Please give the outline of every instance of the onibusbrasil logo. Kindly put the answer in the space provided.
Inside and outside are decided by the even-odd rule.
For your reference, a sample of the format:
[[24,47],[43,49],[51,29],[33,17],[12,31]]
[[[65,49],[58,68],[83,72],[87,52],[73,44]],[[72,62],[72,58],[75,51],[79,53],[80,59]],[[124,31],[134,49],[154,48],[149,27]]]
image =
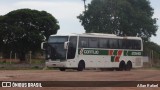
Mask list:
[[42,84],[37,82],[2,82],[2,86],[0,87],[42,87]]

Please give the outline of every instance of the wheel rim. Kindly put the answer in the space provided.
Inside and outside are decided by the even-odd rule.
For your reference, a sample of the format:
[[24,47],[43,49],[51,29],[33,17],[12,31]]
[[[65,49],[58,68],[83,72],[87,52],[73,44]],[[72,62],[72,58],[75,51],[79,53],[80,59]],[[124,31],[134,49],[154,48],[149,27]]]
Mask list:
[[125,64],[122,62],[121,62],[119,67],[119,71],[121,71],[125,70]]
[[78,66],[78,71],[83,71],[84,67],[84,65],[81,61]]
[[127,70],[130,71],[132,67],[132,65],[129,61],[129,63],[127,63]]

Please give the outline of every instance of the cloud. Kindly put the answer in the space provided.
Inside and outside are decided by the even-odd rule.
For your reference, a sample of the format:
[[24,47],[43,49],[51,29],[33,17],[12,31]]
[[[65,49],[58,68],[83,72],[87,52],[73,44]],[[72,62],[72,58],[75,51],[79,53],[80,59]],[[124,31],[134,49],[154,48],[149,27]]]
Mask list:
[[0,15],[2,15],[6,14],[11,11],[14,10],[25,8],[35,9],[38,10],[42,11],[42,10],[46,11],[51,14],[59,21],[60,29],[58,32],[58,34],[62,34],[79,33],[84,33],[84,29],[83,28],[79,22],[79,20],[77,18],[78,15],[84,10],[83,3],[82,1],[72,0],[73,1],[67,0],[59,0],[61,1],[53,0],[25,0],[27,1],[21,0],[17,0],[14,2],[5,0],[7,1],[3,3],[1,1],[0,6]]
[[48,0],[46,1],[20,1],[13,4],[13,7],[18,8],[27,8],[39,10],[43,10],[47,11],[47,12],[52,14],[59,22],[60,26],[60,31],[59,29],[58,34],[65,34],[76,33],[74,32],[79,33],[84,33],[84,29],[83,28],[79,22],[79,19],[78,21],[77,16],[84,10],[83,3],[84,2],[81,3],[73,1],[75,2],[58,1],[60,2],[56,1],[57,2],[53,1],[48,1]]
[[33,9],[44,10],[52,14],[54,14],[52,15],[58,18],[76,18],[76,14],[77,16],[81,11],[82,13],[83,7],[83,3],[71,2],[60,2],[44,1],[21,1],[16,3],[15,2],[14,7],[19,8],[29,8]]
[[156,10],[155,8],[153,17],[156,18],[160,19],[160,12],[157,8]]
[[0,4],[0,15],[4,15],[13,10],[15,9],[11,7],[9,7],[6,5]]

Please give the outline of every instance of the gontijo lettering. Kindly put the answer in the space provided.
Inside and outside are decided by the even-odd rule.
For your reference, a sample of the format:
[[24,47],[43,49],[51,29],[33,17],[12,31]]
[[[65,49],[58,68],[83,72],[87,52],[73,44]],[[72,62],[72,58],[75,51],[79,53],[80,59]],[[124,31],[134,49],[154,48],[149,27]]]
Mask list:
[[91,54],[98,55],[99,53],[99,51],[97,50],[84,50],[84,52],[82,53],[87,54]]

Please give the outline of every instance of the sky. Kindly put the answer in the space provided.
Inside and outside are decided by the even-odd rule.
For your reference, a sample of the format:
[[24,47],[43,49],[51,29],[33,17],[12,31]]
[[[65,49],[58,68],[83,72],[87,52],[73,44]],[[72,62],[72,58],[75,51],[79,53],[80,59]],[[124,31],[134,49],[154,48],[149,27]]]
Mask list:
[[[81,33],[85,33],[85,31],[83,27],[77,18],[78,15],[84,11],[84,7],[83,2],[82,0],[0,0],[0,15],[4,15],[13,10],[21,9],[26,8],[35,9],[40,11],[44,10],[51,14],[59,21],[60,29],[59,29],[57,34],[67,34],[76,33],[80,34]],[[156,36],[152,36],[150,40],[160,45],[160,9],[160,0],[150,0],[151,4],[151,5],[154,9],[154,13],[155,11],[153,18],[158,18],[157,24],[159,27],[156,34],[158,35]],[[91,0],[87,0],[87,4],[91,2]]]

